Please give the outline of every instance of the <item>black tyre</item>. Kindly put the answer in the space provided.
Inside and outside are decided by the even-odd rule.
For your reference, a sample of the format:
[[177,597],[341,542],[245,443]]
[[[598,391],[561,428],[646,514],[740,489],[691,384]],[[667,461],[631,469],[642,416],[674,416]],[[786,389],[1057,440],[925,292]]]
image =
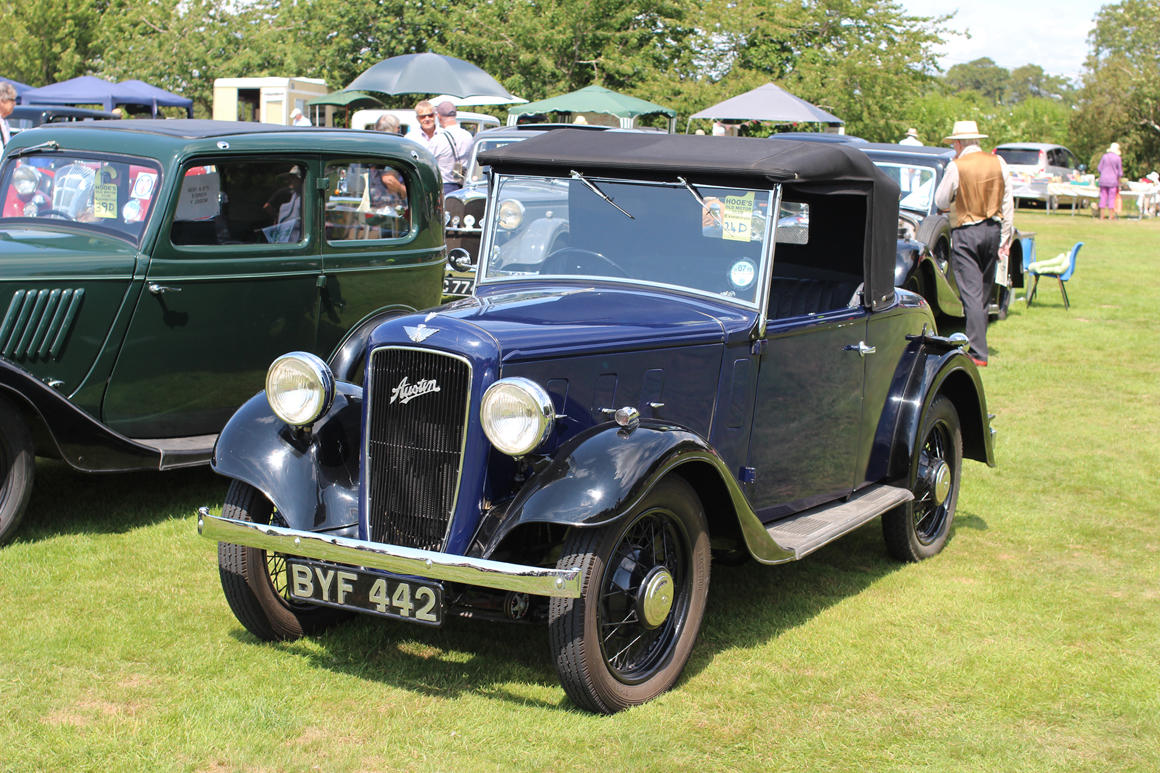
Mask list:
[[[332,608],[292,601],[289,597],[287,575],[284,555],[227,543],[219,543],[219,572],[224,593],[231,609],[241,624],[258,638],[268,641],[291,640],[318,633],[348,616],[346,612]],[[223,517],[267,525],[286,525],[271,503],[260,491],[245,483],[234,481],[229,488],[223,509]]]
[[948,218],[943,215],[934,215],[924,219],[917,230],[915,240],[927,245],[932,255],[941,262],[948,261],[950,252],[950,227]]
[[921,440],[912,463],[914,480],[912,484],[913,500],[883,515],[882,520],[885,543],[890,554],[899,561],[913,562],[932,557],[942,550],[948,538],[953,521],[959,491],[962,457],[962,442],[959,418],[952,402],[941,394],[934,400],[923,419]]
[[575,599],[551,599],[549,636],[557,671],[566,693],[579,708],[607,715],[650,700],[673,686],[687,663],[700,628],[707,598],[711,556],[705,514],[695,490],[682,479],[672,476],[660,482],[628,516],[606,527],[573,530],[566,539],[558,568],[582,568],[584,579],[583,595]]
[[1010,288],[996,284],[994,302],[990,305],[988,320],[1002,321],[1007,319],[1013,292]]
[[0,477],[0,546],[12,539],[25,513],[33,485],[35,470],[34,446],[31,433],[21,414],[9,400],[0,396]]

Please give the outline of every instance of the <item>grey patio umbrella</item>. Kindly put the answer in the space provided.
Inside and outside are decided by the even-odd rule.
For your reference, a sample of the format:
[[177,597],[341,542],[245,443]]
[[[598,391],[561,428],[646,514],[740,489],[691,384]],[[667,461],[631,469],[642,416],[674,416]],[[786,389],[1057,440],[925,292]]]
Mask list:
[[494,78],[478,67],[468,62],[453,57],[427,52],[391,57],[370,67],[347,86],[345,90],[361,90],[391,95],[410,94],[443,94],[459,97],[465,97],[486,95],[512,97]]

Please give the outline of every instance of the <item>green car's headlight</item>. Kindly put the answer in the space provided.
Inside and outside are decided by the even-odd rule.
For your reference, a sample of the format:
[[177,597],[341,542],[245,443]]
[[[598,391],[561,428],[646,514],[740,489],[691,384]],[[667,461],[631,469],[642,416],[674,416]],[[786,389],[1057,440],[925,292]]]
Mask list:
[[485,392],[481,404],[481,420],[486,436],[497,449],[512,456],[520,456],[532,451],[544,441],[550,432],[556,418],[550,397],[543,387],[527,378],[516,377],[502,379],[496,382]]
[[516,229],[524,220],[525,210],[522,204],[518,201],[513,199],[502,201],[498,209],[498,224],[501,229],[510,231]]
[[286,423],[298,427],[309,425],[327,412],[333,403],[335,392],[335,380],[328,365],[315,355],[304,352],[292,352],[276,359],[269,368],[266,380],[266,396],[273,412]]

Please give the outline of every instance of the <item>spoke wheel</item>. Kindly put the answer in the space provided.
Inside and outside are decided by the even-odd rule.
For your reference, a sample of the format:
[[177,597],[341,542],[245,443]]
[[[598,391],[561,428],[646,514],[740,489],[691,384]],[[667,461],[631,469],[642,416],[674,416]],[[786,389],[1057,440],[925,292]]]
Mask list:
[[912,471],[913,481],[911,488],[915,499],[883,515],[883,531],[888,550],[898,560],[913,562],[934,556],[942,550],[948,538],[953,521],[959,489],[962,457],[961,429],[956,410],[949,399],[940,395],[932,403],[923,419],[922,441],[916,451]]
[[[219,572],[224,593],[231,609],[241,624],[260,639],[267,641],[290,640],[321,632],[350,614],[337,609],[291,600],[289,593],[285,555],[227,543],[219,543]],[[223,509],[223,517],[267,525],[287,526],[285,521],[265,496],[250,485],[235,480],[230,486]]]
[[19,412],[9,400],[0,396],[0,546],[12,539],[26,511],[32,488],[35,472],[34,446],[30,430]]
[[584,591],[579,599],[552,599],[550,615],[550,638],[560,680],[571,700],[588,711],[610,714],[650,700],[675,685],[689,657],[702,621],[708,588],[710,552],[704,512],[695,491],[683,480],[672,476],[658,484],[632,513],[608,526],[589,529],[574,529],[566,540],[558,568],[580,567],[584,573]]

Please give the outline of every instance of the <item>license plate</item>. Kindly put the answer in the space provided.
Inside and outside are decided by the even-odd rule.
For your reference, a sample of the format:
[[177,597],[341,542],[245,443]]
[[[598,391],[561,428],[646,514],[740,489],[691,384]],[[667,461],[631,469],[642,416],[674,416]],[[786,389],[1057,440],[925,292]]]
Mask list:
[[290,596],[296,600],[342,608],[439,627],[443,621],[443,587],[436,583],[427,583],[358,570],[348,567],[287,558],[286,567]]
[[468,279],[461,279],[449,277],[445,277],[443,285],[443,294],[448,295],[465,295],[470,294],[472,287],[472,280]]

